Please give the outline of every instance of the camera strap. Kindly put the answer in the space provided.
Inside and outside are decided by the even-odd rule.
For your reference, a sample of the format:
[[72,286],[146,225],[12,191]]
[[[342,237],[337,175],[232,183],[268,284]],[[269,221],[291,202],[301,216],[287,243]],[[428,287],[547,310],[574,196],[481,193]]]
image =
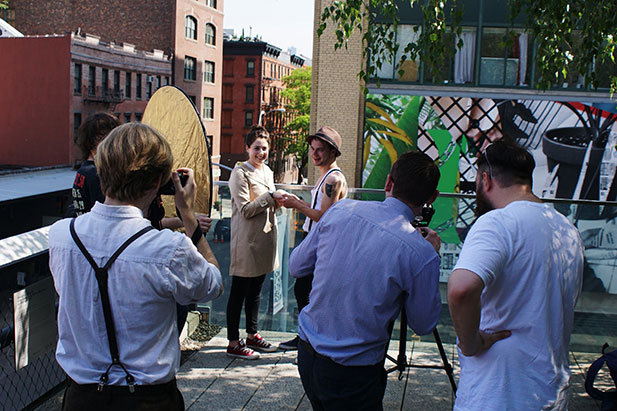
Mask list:
[[123,369],[126,375],[126,380],[131,394],[135,391],[135,382],[134,378],[120,361],[119,356],[114,323],[109,299],[108,288],[108,271],[119,255],[133,242],[138,238],[155,227],[150,225],[144,228],[132,236],[121,245],[113,254],[103,267],[98,266],[79,238],[74,227],[75,219],[73,218],[70,223],[70,234],[78,247],[88,262],[94,270],[100,293],[107,335],[112,362],[101,376],[99,380],[98,391],[102,391],[104,386],[109,380],[109,372],[113,365],[118,365]]

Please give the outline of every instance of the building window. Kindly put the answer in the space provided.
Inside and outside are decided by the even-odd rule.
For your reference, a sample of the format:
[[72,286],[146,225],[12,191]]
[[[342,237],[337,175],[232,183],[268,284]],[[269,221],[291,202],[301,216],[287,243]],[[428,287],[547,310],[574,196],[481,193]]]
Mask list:
[[245,114],[245,119],[244,123],[245,127],[251,127],[253,124],[253,112],[251,111],[246,111]]
[[109,94],[109,80],[108,69],[102,69],[102,83],[103,95],[105,96]]
[[132,113],[124,113],[124,122],[127,123],[131,122],[131,119]]
[[189,100],[191,101],[194,106],[196,103],[196,97],[193,95],[188,95]]
[[233,76],[234,70],[234,59],[225,59],[223,65],[223,74],[225,77],[229,77]]
[[233,101],[233,84],[224,84],[222,94],[223,92],[223,102],[226,103],[232,103]]
[[170,84],[169,79],[170,78],[166,76],[165,78],[164,76],[164,85],[168,85]]
[[81,124],[81,121],[82,117],[80,112],[75,112],[74,115],[74,134],[73,139],[75,143],[77,142],[78,130]]
[[204,82],[207,83],[214,83],[214,71],[215,63],[210,61],[205,61],[204,64]]
[[246,103],[253,103],[254,101],[254,86],[252,85],[247,85],[245,89]]
[[231,128],[232,126],[232,120],[233,110],[231,109],[224,109],[222,113],[222,127],[225,128]]
[[216,42],[216,29],[214,25],[210,23],[206,24],[205,36],[205,40],[206,44],[208,44],[214,46]]
[[89,66],[89,75],[88,92],[89,96],[94,96],[95,94],[96,74],[96,67],[94,66]]
[[114,94],[117,95],[120,93],[120,71],[116,70],[114,72]]
[[131,99],[132,95],[132,89],[131,91],[132,83],[132,74],[131,72],[127,72],[125,76],[125,95],[127,99]]
[[75,72],[74,73],[74,93],[78,95],[82,94],[81,93],[82,83],[82,65],[77,63],[75,63],[74,68]]
[[203,118],[207,119],[211,119],[210,120],[214,118],[213,112],[214,100],[213,98],[205,97],[204,96],[203,103]]
[[144,113],[135,113],[135,121],[140,122],[141,122],[143,114]]
[[216,8],[216,0],[206,0],[206,4],[207,6],[212,8]]
[[141,73],[137,73],[136,76],[136,99],[141,100],[142,96],[142,75]]
[[156,89],[158,90],[161,86],[161,76],[157,76],[156,79]]
[[246,76],[254,76],[255,72],[255,61],[253,60],[248,60],[246,66]]
[[185,21],[185,37],[189,39],[197,40],[197,21],[195,17],[191,16],[186,16]]
[[147,76],[146,89],[146,99],[148,100],[151,98],[152,94],[152,89],[154,78],[154,76]]
[[196,79],[196,73],[195,69],[196,65],[196,59],[193,57],[187,56],[185,57],[184,66],[184,80],[191,81],[195,81]]

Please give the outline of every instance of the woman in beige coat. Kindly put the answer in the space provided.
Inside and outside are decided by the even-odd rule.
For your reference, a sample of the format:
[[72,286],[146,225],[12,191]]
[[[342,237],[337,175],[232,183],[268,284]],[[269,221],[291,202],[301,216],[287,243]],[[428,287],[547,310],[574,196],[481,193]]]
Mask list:
[[[257,359],[260,355],[253,350],[269,352],[277,349],[258,335],[257,322],[262,284],[266,274],[278,267],[276,242],[277,234],[275,211],[278,206],[273,195],[275,189],[272,170],[265,164],[269,149],[269,135],[265,128],[254,125],[245,138],[246,150],[249,156],[248,161],[236,164],[230,176],[229,185],[232,199],[231,238],[231,259],[230,274],[233,280],[227,307],[227,331],[229,343],[227,349],[228,356],[247,359]],[[247,337],[245,342],[239,338],[239,324],[243,302],[245,307]]]

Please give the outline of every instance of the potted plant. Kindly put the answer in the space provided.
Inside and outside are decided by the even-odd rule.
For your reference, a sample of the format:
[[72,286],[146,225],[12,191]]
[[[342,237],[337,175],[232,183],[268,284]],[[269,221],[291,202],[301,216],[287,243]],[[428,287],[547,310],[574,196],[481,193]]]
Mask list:
[[611,129],[617,118],[617,114],[594,107],[583,105],[583,113],[570,103],[564,102],[562,104],[570,109],[579,119],[582,125],[575,127],[554,128],[546,131],[543,137],[542,150],[547,157],[549,173],[559,181],[554,197],[573,199],[599,199],[599,178],[601,162]]

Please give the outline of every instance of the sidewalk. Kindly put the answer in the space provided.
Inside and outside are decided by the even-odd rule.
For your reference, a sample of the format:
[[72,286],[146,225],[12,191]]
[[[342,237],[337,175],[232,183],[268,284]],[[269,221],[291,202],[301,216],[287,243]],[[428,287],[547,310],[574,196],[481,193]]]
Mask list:
[[[311,405],[305,395],[294,360],[297,356],[295,351],[262,354],[260,360],[250,361],[226,357],[225,349],[227,341],[224,328],[206,347],[195,353],[182,365],[177,377],[179,386],[184,396],[186,410],[192,411],[211,410],[287,410],[310,411]],[[453,398],[449,382],[445,371],[419,368],[408,368],[400,381],[398,372],[389,373],[387,388],[383,404],[385,410],[420,410],[425,411],[452,410]],[[599,411],[601,406],[585,393],[584,378],[589,364],[600,355],[593,354],[571,353],[572,384],[569,410],[580,411]],[[409,361],[410,353],[413,349],[413,364],[442,364],[436,345],[432,343],[408,342],[407,355]],[[289,333],[263,332],[263,336],[274,344],[291,339],[294,335]],[[446,344],[445,349],[457,380],[459,368],[454,345]],[[46,402],[38,410],[60,410],[63,392]],[[596,388],[605,389],[612,387],[608,372],[601,372],[596,383]],[[398,341],[392,341],[389,348],[389,355],[396,358],[398,351]],[[387,360],[386,367],[390,368],[394,365]]]
[[[294,360],[297,352],[279,352],[263,354],[259,360],[251,361],[228,358],[225,354],[226,341],[224,329],[200,351],[194,354],[181,368],[178,378],[180,388],[184,396],[186,409],[192,411],[217,409],[224,410],[311,410],[310,403],[304,393]],[[383,405],[386,410],[402,410],[420,409],[424,411],[441,410],[452,410],[453,399],[446,371],[416,368],[410,368],[403,375],[402,381],[398,379],[399,372],[390,373]],[[599,355],[571,354],[572,385],[569,409],[580,411],[596,411],[601,407],[584,392],[584,377],[589,363]],[[413,348],[413,364],[442,364],[436,345],[432,343],[408,343],[407,357]],[[458,364],[455,347],[451,345],[444,346],[455,373],[455,379],[458,380]],[[288,340],[294,335],[286,333],[262,332],[265,338],[274,343]],[[396,359],[399,344],[395,341],[390,344],[389,354]],[[389,369],[393,365],[388,361],[386,365]],[[603,386],[597,382],[598,389]]]

